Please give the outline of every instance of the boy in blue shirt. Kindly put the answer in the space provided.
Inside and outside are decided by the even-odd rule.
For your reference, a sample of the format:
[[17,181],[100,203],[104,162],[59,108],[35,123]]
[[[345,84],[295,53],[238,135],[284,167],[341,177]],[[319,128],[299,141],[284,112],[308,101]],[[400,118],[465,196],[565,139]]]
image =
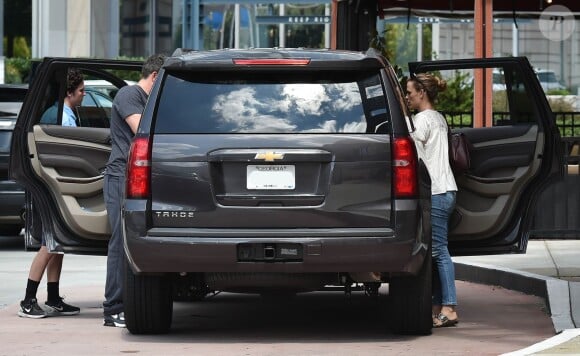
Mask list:
[[[59,292],[59,283],[64,254],[50,253],[46,246],[46,242],[43,235],[42,240],[42,245],[35,257],[31,265],[24,299],[20,303],[20,309],[17,314],[21,317],[34,318],[43,318],[47,316],[68,315],[74,315],[79,314],[80,308],[65,303]],[[80,105],[85,94],[84,89],[84,82],[82,74],[78,69],[69,69],[67,75],[67,92],[64,100],[62,120],[62,126],[77,126],[76,119],[73,108]],[[46,269],[47,273],[47,298],[44,309],[39,306],[36,298],[37,290]],[[57,124],[58,101],[52,106],[46,110],[41,119],[41,123]]]

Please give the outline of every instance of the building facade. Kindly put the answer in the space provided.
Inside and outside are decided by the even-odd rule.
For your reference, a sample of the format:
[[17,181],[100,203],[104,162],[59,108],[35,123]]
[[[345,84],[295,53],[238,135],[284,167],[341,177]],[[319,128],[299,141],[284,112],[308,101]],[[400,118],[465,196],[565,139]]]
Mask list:
[[[263,47],[305,47],[330,48],[330,0],[296,0],[274,3],[261,3],[256,0],[238,0],[237,4],[230,0],[27,0],[32,2],[32,58],[51,56],[110,58],[127,57],[144,57],[155,52],[172,53],[175,48],[182,47],[201,49]],[[580,22],[574,19],[576,26],[573,33],[560,41],[546,38],[540,30],[539,20],[535,17],[499,18],[493,26],[493,56],[527,56],[536,68],[552,71],[575,95],[580,85]],[[446,59],[474,57],[474,24],[469,19],[413,18],[402,17],[398,19],[378,19],[378,26],[384,28],[389,23],[405,23],[407,31],[419,33],[419,26],[432,26],[431,50],[433,58]],[[413,48],[414,58],[390,58],[394,62],[403,66],[408,61],[426,57],[419,38],[413,42],[404,40],[404,46]]]
[[183,47],[199,49],[265,47],[309,47],[328,48],[330,44],[330,0],[293,0],[291,4],[261,4],[253,0],[246,0],[236,4],[228,0],[32,0],[33,15],[32,44],[32,57],[37,58],[48,56],[69,56],[106,58],[127,57],[144,57],[152,53],[171,53],[176,48]]

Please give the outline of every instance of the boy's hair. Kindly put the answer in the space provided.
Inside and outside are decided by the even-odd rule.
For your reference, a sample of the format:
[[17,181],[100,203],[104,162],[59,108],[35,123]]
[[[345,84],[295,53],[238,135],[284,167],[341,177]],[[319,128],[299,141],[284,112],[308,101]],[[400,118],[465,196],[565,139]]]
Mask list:
[[75,68],[69,68],[67,74],[67,93],[69,92],[73,92],[83,83],[84,79],[81,71]]
[[147,58],[142,67],[142,69],[141,73],[143,78],[147,78],[150,74],[154,72],[158,72],[161,68],[163,64],[166,57],[165,55],[161,54],[154,54]]

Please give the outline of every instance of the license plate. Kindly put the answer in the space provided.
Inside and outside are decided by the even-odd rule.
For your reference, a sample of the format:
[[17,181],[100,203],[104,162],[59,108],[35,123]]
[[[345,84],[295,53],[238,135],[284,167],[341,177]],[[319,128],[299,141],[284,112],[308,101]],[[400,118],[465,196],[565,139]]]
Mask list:
[[247,165],[247,190],[290,190],[295,189],[295,165]]

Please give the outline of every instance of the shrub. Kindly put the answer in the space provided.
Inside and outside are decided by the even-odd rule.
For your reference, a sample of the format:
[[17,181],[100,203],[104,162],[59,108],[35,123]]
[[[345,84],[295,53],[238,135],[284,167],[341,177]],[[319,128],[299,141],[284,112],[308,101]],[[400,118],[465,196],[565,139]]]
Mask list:
[[570,95],[570,92],[566,89],[549,89],[546,94],[549,95]]
[[30,59],[22,58],[5,58],[5,83],[19,84],[27,81],[29,77],[31,68],[31,63]]
[[560,96],[561,97],[548,97],[549,104],[553,112],[574,112],[575,110],[574,103],[571,102],[571,101],[564,97]]
[[[456,69],[454,76],[447,81],[447,89],[438,95],[437,104],[438,110],[448,112],[472,112],[473,108],[473,82],[470,78],[469,73],[463,73]],[[435,74],[440,76],[439,72]]]

